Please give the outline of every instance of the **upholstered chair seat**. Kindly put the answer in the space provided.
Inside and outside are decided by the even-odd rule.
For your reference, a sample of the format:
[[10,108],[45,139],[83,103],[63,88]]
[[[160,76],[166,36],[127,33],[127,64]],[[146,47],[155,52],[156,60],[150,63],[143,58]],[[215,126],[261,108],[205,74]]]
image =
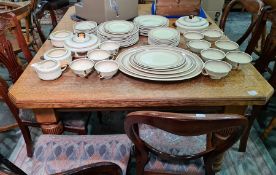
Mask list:
[[[139,134],[141,139],[154,148],[158,150],[168,154],[181,156],[182,155],[189,155],[198,153],[206,150],[206,135],[187,137],[179,136],[145,124],[141,124],[139,127]],[[163,160],[151,153],[149,161],[145,167],[145,170],[148,171],[161,173],[184,174],[201,175],[205,174],[204,163],[201,158],[196,160],[189,161],[184,163],[183,161],[171,161]]]
[[127,136],[122,134],[123,135],[85,135],[81,136],[57,135],[44,135],[40,136],[36,144],[33,159],[33,170],[32,174],[39,175],[44,175],[56,173],[69,170],[78,167],[95,163],[104,162],[109,162],[117,164],[122,170],[123,174],[126,174],[126,171],[130,155],[131,143]]

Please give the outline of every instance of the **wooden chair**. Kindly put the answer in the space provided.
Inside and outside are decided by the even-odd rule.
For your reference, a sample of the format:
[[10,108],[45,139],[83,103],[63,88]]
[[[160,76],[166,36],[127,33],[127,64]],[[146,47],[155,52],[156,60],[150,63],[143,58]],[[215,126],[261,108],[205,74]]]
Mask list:
[[46,38],[41,28],[40,20],[41,20],[44,15],[45,17],[45,12],[48,11],[51,17],[51,21],[52,27],[51,31],[55,28],[57,24],[57,20],[55,14],[55,13],[52,8],[49,2],[45,1],[42,1],[37,7],[34,11],[32,15],[33,16],[33,20],[39,35],[42,43],[44,43],[45,42],[47,37]]
[[[238,4],[242,5],[243,8],[248,12],[252,14],[252,21],[250,25],[246,31],[236,42],[240,45],[244,42],[253,31],[256,25],[256,23],[262,13],[262,8],[263,10],[264,5],[263,1],[259,0],[232,0],[225,8],[223,12],[222,17],[219,26],[224,32],[226,23],[229,13],[234,6]],[[256,45],[257,47],[258,42],[255,42],[251,44],[248,44],[247,49],[248,51],[248,47],[255,49]],[[251,51],[250,55],[252,53]]]
[[[31,14],[30,16],[31,12],[33,6],[31,2],[33,1],[33,0],[32,1],[28,3],[26,3],[17,6],[19,7],[8,11],[1,12],[0,15],[0,16],[4,15],[8,13],[13,13],[16,17],[19,22],[19,24],[22,28],[23,35],[28,47],[32,47],[34,51],[37,51],[39,49],[35,46],[37,45],[34,38],[31,33]],[[13,49],[16,54],[22,52],[20,45],[21,40],[20,42],[14,35],[13,32],[7,32],[7,36],[12,44],[13,45]],[[13,28],[14,27],[11,27],[11,31]],[[24,31],[23,29],[24,27]]]
[[[109,175],[120,175],[122,174],[122,170],[121,169],[117,164],[109,162],[98,162],[100,163],[95,163],[78,167],[73,169],[58,173],[56,174],[63,175],[92,175],[90,174],[97,175],[104,175],[102,174]],[[11,175],[9,174],[18,175],[27,175],[27,174],[11,162],[0,154],[0,174],[3,175]],[[5,167],[1,167],[1,164],[5,165]]]
[[16,46],[13,41],[12,44],[12,45],[16,47],[18,46],[22,51],[27,62],[30,62],[32,59],[33,58],[31,53],[28,47],[28,45],[23,35],[21,27],[18,20],[17,19],[15,14],[11,13],[4,13],[0,15],[0,29],[1,35],[5,35],[7,31],[7,30],[12,29],[12,33],[13,32],[15,37],[18,44]]
[[[8,86],[6,82],[2,79],[0,79],[0,95],[4,100],[15,118],[21,130],[25,140],[27,147],[28,156],[32,156],[32,146],[30,134],[28,126],[37,127],[41,127],[36,121],[33,114],[31,110],[21,110],[17,109],[15,105],[11,101],[8,96]],[[7,40],[3,32],[0,29],[0,61],[7,69],[11,77],[13,83],[15,83],[22,73],[23,71],[21,66],[17,62],[15,54],[13,51],[11,43]],[[73,115],[68,116],[67,113],[62,113],[60,115],[65,131],[74,132],[82,135],[87,133],[87,126],[89,118],[89,115],[81,116],[71,116]]]
[[221,158],[222,154],[234,144],[240,137],[247,126],[247,120],[245,117],[237,115],[217,114],[214,115],[210,114],[204,115],[184,114],[169,113],[148,111],[130,113],[125,120],[125,131],[128,136],[135,145],[136,163],[136,175],[149,174],[204,174],[204,170],[207,175],[215,174],[217,159]]

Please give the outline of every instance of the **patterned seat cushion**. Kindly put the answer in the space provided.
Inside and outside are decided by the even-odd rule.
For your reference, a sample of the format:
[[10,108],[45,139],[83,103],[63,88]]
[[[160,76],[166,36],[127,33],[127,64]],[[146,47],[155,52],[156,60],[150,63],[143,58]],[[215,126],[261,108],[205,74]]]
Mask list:
[[41,135],[36,144],[33,159],[33,167],[32,174],[39,175],[50,174],[62,172],[68,170],[82,166],[100,162],[112,162],[120,166],[125,175],[130,155],[131,143],[126,135],[101,135],[79,136],[73,136],[63,135],[59,136],[51,135]]
[[[180,136],[173,134],[151,126],[143,124],[139,125],[139,134],[142,140],[143,140],[150,145],[158,150],[169,154],[181,156],[182,155],[189,155],[205,151],[206,149],[206,135],[188,137]],[[184,163],[185,162],[169,162],[161,159],[152,154],[151,153],[150,159],[148,163],[145,168],[145,170],[174,173],[200,174],[204,173],[203,163],[202,159],[200,159]]]

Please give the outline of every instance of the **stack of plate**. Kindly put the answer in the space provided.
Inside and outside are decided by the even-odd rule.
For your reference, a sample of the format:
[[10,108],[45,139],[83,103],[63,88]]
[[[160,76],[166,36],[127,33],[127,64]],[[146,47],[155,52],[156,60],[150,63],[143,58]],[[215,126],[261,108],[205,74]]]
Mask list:
[[115,20],[113,21],[108,21],[103,23],[98,26],[97,34],[101,41],[105,41],[109,40],[118,42],[119,43],[121,47],[126,47],[131,46],[133,45],[139,41],[139,31],[137,27],[132,22],[121,20]]
[[166,27],[162,27],[160,28],[152,29],[148,34],[148,43],[151,45],[164,45],[173,46],[175,47],[179,45],[180,39],[180,33],[175,29]]
[[142,79],[157,81],[177,81],[189,79],[195,77],[201,73],[203,68],[203,61],[196,55],[186,50],[179,48],[175,47],[161,46],[151,46],[142,46],[134,48],[129,49],[125,51],[118,55],[117,60],[120,66],[119,70],[130,76]]
[[134,21],[135,25],[139,27],[140,33],[140,35],[148,36],[148,32],[152,29],[159,27],[168,27],[169,25],[169,20],[165,17],[157,15],[143,15],[135,18]]
[[78,23],[74,24],[73,29],[74,29],[74,33],[79,33],[81,32],[91,34],[96,34],[97,28],[97,23],[93,21],[84,21],[80,22],[76,22]]
[[175,22],[175,24],[177,27],[177,29],[183,33],[187,32],[188,31],[200,31],[204,29],[208,28],[209,24],[209,22],[205,19],[201,17],[197,16],[184,16],[180,18]]

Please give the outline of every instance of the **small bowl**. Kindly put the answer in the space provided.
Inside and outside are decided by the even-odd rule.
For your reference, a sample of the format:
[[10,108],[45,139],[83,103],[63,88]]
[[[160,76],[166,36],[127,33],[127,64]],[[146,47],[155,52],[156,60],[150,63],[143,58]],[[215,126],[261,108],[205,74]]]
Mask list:
[[205,37],[204,36],[202,33],[194,31],[190,31],[183,34],[183,35],[186,42],[188,42],[192,40],[201,40]]
[[251,62],[252,61],[252,57],[248,54],[244,52],[240,51],[231,51],[227,53],[226,54],[226,59],[228,63],[230,63],[233,67],[233,69],[239,69],[240,67],[239,65],[247,64]]
[[99,73],[100,77],[101,78],[105,79],[109,79],[113,77],[117,72],[119,68],[119,64],[116,61],[112,60],[107,60],[103,61],[100,61],[95,64],[95,68],[98,73]]
[[239,47],[239,45],[235,42],[228,40],[219,40],[215,42],[215,46],[219,49],[224,51],[225,53],[231,51],[237,50]]
[[232,66],[228,63],[224,61],[211,60],[206,62],[205,62],[203,71],[202,72],[203,75],[209,75],[211,79],[220,79],[228,75],[232,68]]
[[69,31],[63,30],[59,30],[61,31],[58,31],[51,33],[49,37],[53,46],[56,47],[64,47],[64,41],[68,39],[73,37],[73,33]]
[[92,50],[87,53],[87,55],[88,59],[89,59],[95,62],[96,64],[99,61],[108,60],[112,58],[111,54],[108,52],[104,50],[98,49],[94,49],[96,50]]
[[87,77],[92,71],[93,68],[95,64],[93,61],[85,58],[82,58],[75,60],[71,62],[69,66],[77,76],[83,77]]
[[223,32],[221,30],[211,29],[207,29],[203,31],[202,32],[203,36],[204,34],[204,38],[205,40],[213,42],[218,40],[223,36]]
[[207,49],[211,47],[211,43],[207,41],[203,40],[192,40],[190,41],[189,41],[187,46],[189,47],[191,51],[196,53],[200,53],[202,50]]
[[224,59],[225,57],[225,53],[222,51],[218,49],[212,48],[207,48],[209,49],[205,49],[201,51],[201,56],[204,61],[215,60],[220,60],[220,61]]
[[98,47],[102,50],[104,50],[108,52],[112,55],[116,55],[118,53],[120,46],[121,45],[117,42],[111,41],[106,41],[104,42]]
[[71,52],[64,48],[53,48],[55,49],[51,49],[44,53],[44,59],[47,60],[54,60],[59,61],[62,66],[67,65],[72,61],[72,57]]

